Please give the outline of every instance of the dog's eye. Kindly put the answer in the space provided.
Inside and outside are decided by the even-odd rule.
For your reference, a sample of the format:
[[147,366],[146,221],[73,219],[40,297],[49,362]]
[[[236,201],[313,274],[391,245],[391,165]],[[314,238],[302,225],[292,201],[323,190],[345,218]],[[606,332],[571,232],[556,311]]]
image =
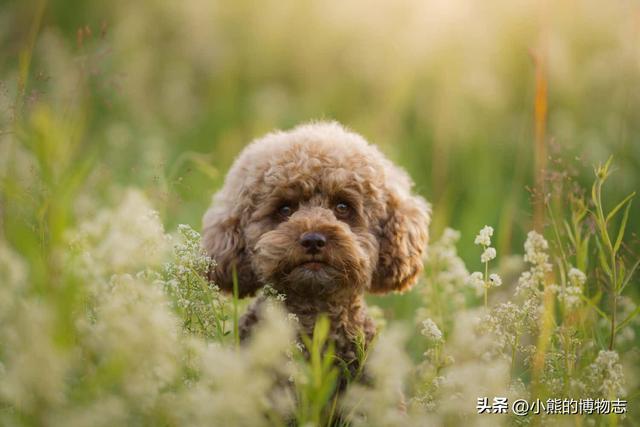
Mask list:
[[335,207],[335,211],[338,217],[343,218],[348,217],[351,211],[350,207],[347,203],[343,202],[338,202]]
[[287,218],[292,215],[294,210],[292,206],[288,204],[284,204],[279,207],[278,212],[279,215],[284,218]]

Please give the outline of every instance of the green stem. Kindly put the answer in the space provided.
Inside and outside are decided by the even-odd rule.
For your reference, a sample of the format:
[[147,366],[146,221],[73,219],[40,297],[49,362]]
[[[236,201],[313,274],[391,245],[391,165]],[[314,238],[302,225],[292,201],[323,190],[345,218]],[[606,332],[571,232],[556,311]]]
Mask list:
[[616,333],[616,322],[617,300],[617,292],[614,288],[613,293],[613,306],[611,320],[611,334],[609,346],[609,350],[613,350],[614,346],[614,342]]
[[617,300],[619,290],[617,276],[616,249],[613,245],[607,229],[607,219],[604,214],[602,203],[602,186],[608,175],[608,168],[609,162],[604,166],[604,170],[600,169],[602,176],[598,176],[593,193],[594,202],[596,210],[596,217],[601,236],[609,252],[611,264],[609,274],[612,302],[611,325],[611,329],[609,346],[609,350],[613,350],[614,346],[616,331],[616,322]]
[[485,309],[489,308],[488,307],[488,262],[485,262],[484,284],[484,301]]
[[612,265],[611,268],[613,279],[611,288],[613,295],[613,304],[611,320],[611,337],[609,346],[609,350],[613,350],[614,346],[614,342],[616,333],[616,320],[618,289],[617,271],[616,254],[612,247],[611,250],[611,261]]
[[484,291],[484,304],[486,310],[488,307],[488,289],[485,282]]

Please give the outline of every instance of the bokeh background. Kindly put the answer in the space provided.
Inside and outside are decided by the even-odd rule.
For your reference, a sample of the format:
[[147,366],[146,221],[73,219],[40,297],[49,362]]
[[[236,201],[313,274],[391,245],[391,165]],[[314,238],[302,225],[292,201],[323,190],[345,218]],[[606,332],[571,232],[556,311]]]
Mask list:
[[[499,0],[484,3],[470,0],[326,1],[297,0],[237,1],[183,0],[86,2],[88,1],[33,1],[0,2],[0,150],[6,197],[19,201],[11,207],[3,199],[2,222],[4,236],[22,251],[32,251],[38,215],[29,208],[53,197],[54,222],[70,222],[120,198],[124,187],[144,188],[168,229],[184,222],[199,230],[201,217],[235,156],[252,139],[276,128],[287,128],[312,119],[335,119],[362,134],[410,172],[418,191],[434,205],[433,233],[436,237],[447,225],[463,232],[459,251],[468,264],[477,265],[473,236],[485,223],[495,226],[499,255],[519,251],[527,231],[533,227],[532,194],[543,179],[559,175],[588,187],[593,179],[593,166],[613,155],[616,171],[608,184],[607,200],[617,200],[640,187],[640,4],[633,0]],[[628,229],[634,234],[640,224],[640,203],[632,205]],[[21,144],[36,151],[40,167],[22,153]],[[33,176],[44,172],[52,187],[43,188]],[[10,191],[26,182],[31,192]]]

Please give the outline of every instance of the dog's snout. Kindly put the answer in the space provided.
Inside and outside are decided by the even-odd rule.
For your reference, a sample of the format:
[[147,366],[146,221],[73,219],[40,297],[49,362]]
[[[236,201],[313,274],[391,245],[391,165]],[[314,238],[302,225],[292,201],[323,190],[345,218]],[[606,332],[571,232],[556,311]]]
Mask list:
[[300,239],[300,244],[310,253],[317,253],[325,246],[327,241],[326,236],[320,233],[316,232],[307,232],[302,235]]

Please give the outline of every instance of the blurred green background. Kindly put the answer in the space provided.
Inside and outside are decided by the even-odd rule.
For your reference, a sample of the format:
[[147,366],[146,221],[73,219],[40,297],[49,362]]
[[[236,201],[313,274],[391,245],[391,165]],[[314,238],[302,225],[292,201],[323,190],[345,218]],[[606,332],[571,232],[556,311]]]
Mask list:
[[[73,209],[59,213],[60,221],[73,222],[77,216],[89,216],[119,196],[119,189],[132,185],[145,189],[169,229],[182,222],[199,229],[201,217],[235,156],[252,139],[276,128],[287,128],[312,119],[334,119],[361,133],[409,171],[419,192],[434,205],[433,235],[437,236],[446,225],[462,231],[461,254],[469,265],[479,265],[472,237],[485,223],[495,227],[499,255],[518,252],[532,223],[531,193],[536,175],[534,113],[537,69],[547,90],[543,163],[549,170],[589,187],[593,174],[592,165],[614,156],[617,170],[606,193],[612,202],[639,188],[640,167],[640,4],[636,1],[437,0],[355,1],[266,0],[262,2],[193,0],[121,1],[99,2],[54,0],[0,2],[0,150],[3,175],[31,189],[18,195],[18,205],[2,209],[4,235],[20,248],[39,218],[22,214],[47,195],[72,203]],[[640,205],[633,204],[628,229],[635,234],[640,224]],[[45,173],[44,181],[34,181],[34,175]],[[38,163],[25,153],[35,151]],[[44,188],[46,181],[58,184]]]

